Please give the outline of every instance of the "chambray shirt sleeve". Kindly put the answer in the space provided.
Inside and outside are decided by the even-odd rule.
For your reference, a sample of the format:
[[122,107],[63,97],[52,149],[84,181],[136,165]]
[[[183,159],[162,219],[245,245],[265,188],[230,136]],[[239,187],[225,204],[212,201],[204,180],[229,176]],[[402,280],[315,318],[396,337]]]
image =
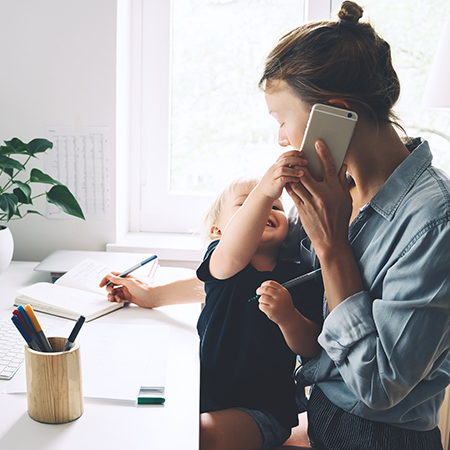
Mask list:
[[450,231],[448,223],[444,223],[415,237],[393,265],[387,268],[384,274],[381,298],[372,298],[369,291],[362,291],[348,298],[333,310],[325,320],[319,342],[338,369],[346,384],[360,400],[374,410],[384,410],[390,408],[402,401],[421,382],[421,390],[427,381],[435,382],[442,364],[448,356],[450,344]]

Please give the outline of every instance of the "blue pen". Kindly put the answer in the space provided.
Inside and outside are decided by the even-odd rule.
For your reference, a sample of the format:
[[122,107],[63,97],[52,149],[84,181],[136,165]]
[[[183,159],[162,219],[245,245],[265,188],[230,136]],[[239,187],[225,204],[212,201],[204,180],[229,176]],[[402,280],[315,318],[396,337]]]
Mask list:
[[66,341],[64,346],[62,350],[64,352],[70,350],[73,345],[78,334],[82,326],[85,321],[85,317],[84,316],[80,316],[75,325],[67,340]]
[[[141,262],[130,268],[118,275],[119,277],[123,278],[125,277],[132,272],[146,264],[153,260],[157,258],[157,255],[152,255],[152,256],[146,259]],[[106,286],[108,286],[112,284],[111,280],[106,283]]]
[[24,319],[25,321],[32,333],[32,336],[38,348],[38,351],[44,351],[44,348],[42,342],[41,342],[37,333],[25,309],[22,305],[18,305],[17,309]]
[[28,344],[30,348],[36,351],[40,351],[40,350],[37,345],[33,338],[30,334],[17,316],[13,315],[11,318],[12,321],[25,340]]

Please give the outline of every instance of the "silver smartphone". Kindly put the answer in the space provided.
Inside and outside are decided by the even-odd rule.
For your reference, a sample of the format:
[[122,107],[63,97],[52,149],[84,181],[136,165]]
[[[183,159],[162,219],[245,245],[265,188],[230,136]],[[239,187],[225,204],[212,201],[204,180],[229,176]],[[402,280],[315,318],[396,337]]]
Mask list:
[[329,149],[335,163],[336,170],[339,171],[341,167],[351,139],[358,117],[355,112],[323,104],[315,104],[312,108],[301,147],[308,162],[306,167],[314,178],[319,181],[323,179],[322,168],[320,160],[315,149],[315,142],[319,139],[323,140]]

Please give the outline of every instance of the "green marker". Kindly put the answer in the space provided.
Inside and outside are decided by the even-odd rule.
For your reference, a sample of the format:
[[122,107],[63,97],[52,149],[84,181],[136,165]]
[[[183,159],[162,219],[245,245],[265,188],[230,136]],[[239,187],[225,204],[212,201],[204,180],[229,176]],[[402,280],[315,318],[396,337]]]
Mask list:
[[152,387],[142,386],[140,390],[137,401],[137,403],[141,405],[144,404],[164,404],[165,400],[164,394],[166,389],[162,386]]

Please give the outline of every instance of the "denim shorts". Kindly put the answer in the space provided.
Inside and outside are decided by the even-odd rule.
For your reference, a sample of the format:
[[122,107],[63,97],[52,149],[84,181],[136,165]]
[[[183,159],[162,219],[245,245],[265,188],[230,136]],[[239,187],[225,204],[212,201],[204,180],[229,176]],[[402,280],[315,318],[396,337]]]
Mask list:
[[280,446],[290,437],[291,431],[283,428],[272,414],[266,411],[243,408],[238,407],[237,409],[241,410],[247,413],[255,420],[259,427],[263,436],[263,444],[260,450],[268,450],[274,447]]

